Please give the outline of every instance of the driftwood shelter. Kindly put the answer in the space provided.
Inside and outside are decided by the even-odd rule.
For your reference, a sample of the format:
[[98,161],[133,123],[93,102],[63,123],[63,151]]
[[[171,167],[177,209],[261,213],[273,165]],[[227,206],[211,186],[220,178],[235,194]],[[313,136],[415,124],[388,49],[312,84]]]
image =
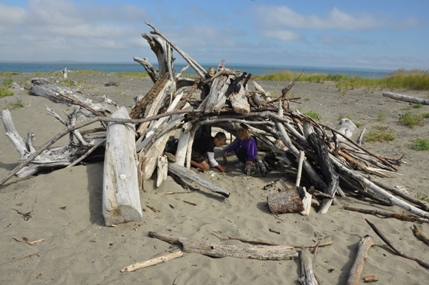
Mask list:
[[[64,130],[40,147],[35,149],[32,142],[33,134],[29,133],[25,139],[20,136],[15,128],[9,110],[2,111],[1,117],[8,137],[18,151],[22,162],[4,178],[0,182],[0,186],[13,176],[26,177],[47,169],[70,167],[90,158],[91,154],[102,149],[104,153],[103,200],[103,214],[107,226],[142,219],[142,214],[139,196],[147,180],[155,178],[158,188],[169,174],[184,187],[192,187],[190,181],[226,198],[234,194],[204,179],[190,169],[191,148],[195,137],[208,134],[214,126],[234,135],[241,126],[250,131],[257,141],[261,154],[257,160],[257,172],[251,175],[264,176],[280,162],[297,169],[296,187],[266,198],[273,213],[298,212],[309,215],[312,202],[318,213],[326,214],[332,204],[338,202],[336,197],[348,195],[362,195],[378,203],[399,206],[413,214],[402,218],[419,219],[426,222],[429,217],[428,204],[410,197],[399,190],[382,183],[374,177],[383,177],[397,170],[401,163],[401,158],[391,158],[372,153],[349,138],[356,127],[349,119],[342,120],[339,128],[331,128],[304,115],[290,107],[297,98],[288,98],[288,92],[294,87],[294,81],[281,90],[281,96],[274,98],[252,79],[252,74],[228,68],[223,59],[217,67],[206,70],[153,26],[148,24],[154,30],[149,34],[142,34],[157,57],[159,69],[155,69],[147,59],[137,57],[133,59],[144,67],[154,84],[148,93],[136,99],[135,104],[130,113],[104,96],[103,103],[95,103],[70,89],[60,87],[42,78],[34,78],[30,94],[71,105],[66,120],[47,107],[47,111],[65,126]],[[317,284],[312,275],[311,262],[303,265],[302,284]],[[177,52],[189,65],[179,72],[175,72],[173,52]],[[293,249],[287,248],[282,256],[273,254],[273,259],[288,259],[297,255]],[[66,146],[49,149],[57,140],[67,135],[71,138]],[[249,248],[239,250],[235,255],[227,255],[232,251],[222,248],[222,256],[238,256],[244,259]],[[357,264],[350,279],[358,280],[363,264]],[[185,238],[168,237],[168,242],[179,243],[190,242]],[[182,75],[190,66],[198,76],[189,78]],[[193,96],[197,91],[201,94],[199,99]],[[154,238],[163,234],[151,233]],[[364,237],[362,243],[371,238]],[[201,252],[194,249],[187,252]],[[206,255],[216,256],[217,252]],[[305,261],[306,251],[302,251]]]

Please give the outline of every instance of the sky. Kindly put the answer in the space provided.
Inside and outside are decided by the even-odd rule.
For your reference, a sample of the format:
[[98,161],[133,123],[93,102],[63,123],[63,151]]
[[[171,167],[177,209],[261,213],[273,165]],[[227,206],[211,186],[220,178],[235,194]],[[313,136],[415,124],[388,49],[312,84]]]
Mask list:
[[[184,52],[201,64],[213,64],[225,59],[226,63],[235,64],[323,67],[340,67],[395,70],[401,68],[410,69],[414,68],[429,69],[429,1],[425,0],[363,0],[357,1],[304,0],[300,1],[274,0],[197,1],[191,0],[123,0],[119,1],[99,0],[9,0],[0,0],[0,61],[42,61],[120,62],[133,63],[133,57],[148,58],[152,63],[156,63],[156,57],[141,34],[153,31],[146,23],[150,23]],[[173,52],[179,64],[185,62],[178,53]]]

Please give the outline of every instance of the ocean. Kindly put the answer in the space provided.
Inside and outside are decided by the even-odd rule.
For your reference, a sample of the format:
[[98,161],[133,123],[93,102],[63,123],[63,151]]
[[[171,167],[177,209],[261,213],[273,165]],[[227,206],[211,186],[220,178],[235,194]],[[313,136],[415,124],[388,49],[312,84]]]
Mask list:
[[[22,62],[0,62],[0,72],[48,72],[59,71],[65,68],[69,70],[92,70],[106,72],[145,72],[145,69],[138,62],[128,63],[95,63],[73,62],[32,62],[28,63]],[[332,75],[337,74],[370,78],[381,78],[394,71],[390,70],[351,68],[325,67],[286,66],[270,65],[256,65],[232,64],[225,66],[232,69],[239,70],[256,75],[266,75],[288,70],[292,72],[300,72],[304,69],[306,74],[320,73]],[[175,63],[175,70],[180,71],[186,64]],[[217,64],[201,64],[206,70],[210,67],[217,67]],[[188,68],[184,73],[194,73],[193,68]],[[158,66],[154,65],[155,69]]]

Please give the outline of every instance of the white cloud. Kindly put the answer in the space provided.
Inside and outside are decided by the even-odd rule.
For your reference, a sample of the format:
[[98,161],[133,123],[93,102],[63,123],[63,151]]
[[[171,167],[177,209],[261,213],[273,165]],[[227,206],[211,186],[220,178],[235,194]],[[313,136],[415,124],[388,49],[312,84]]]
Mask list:
[[324,34],[317,37],[317,38],[319,42],[328,45],[355,45],[353,46],[360,45],[372,45],[374,44],[370,41],[349,36],[348,35],[334,36],[328,34]]
[[13,7],[0,3],[0,24],[4,25],[11,24],[19,24],[23,22],[27,15],[27,13],[25,9],[20,7]]
[[303,37],[301,35],[291,31],[287,30],[266,30],[261,32],[263,36],[267,38],[271,38],[278,39],[285,42],[299,40],[303,39]]
[[274,28],[279,28],[283,27],[299,29],[314,29],[321,30],[326,29],[349,30],[364,30],[385,27],[398,27],[396,26],[407,27],[418,24],[418,20],[414,18],[410,18],[398,23],[384,19],[378,19],[370,14],[356,15],[352,15],[342,11],[336,7],[335,7],[326,15],[322,17],[317,15],[302,15],[286,6],[273,6],[261,5],[256,8],[256,13],[258,17],[258,20],[262,26]]

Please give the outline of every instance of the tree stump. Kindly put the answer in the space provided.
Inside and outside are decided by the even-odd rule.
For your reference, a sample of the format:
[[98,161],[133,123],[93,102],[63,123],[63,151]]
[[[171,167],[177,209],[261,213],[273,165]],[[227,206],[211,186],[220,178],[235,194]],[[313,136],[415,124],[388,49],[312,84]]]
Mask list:
[[304,206],[301,198],[298,192],[298,187],[292,187],[290,189],[273,194],[269,195],[267,199],[270,211],[275,214],[298,212],[304,211]]

